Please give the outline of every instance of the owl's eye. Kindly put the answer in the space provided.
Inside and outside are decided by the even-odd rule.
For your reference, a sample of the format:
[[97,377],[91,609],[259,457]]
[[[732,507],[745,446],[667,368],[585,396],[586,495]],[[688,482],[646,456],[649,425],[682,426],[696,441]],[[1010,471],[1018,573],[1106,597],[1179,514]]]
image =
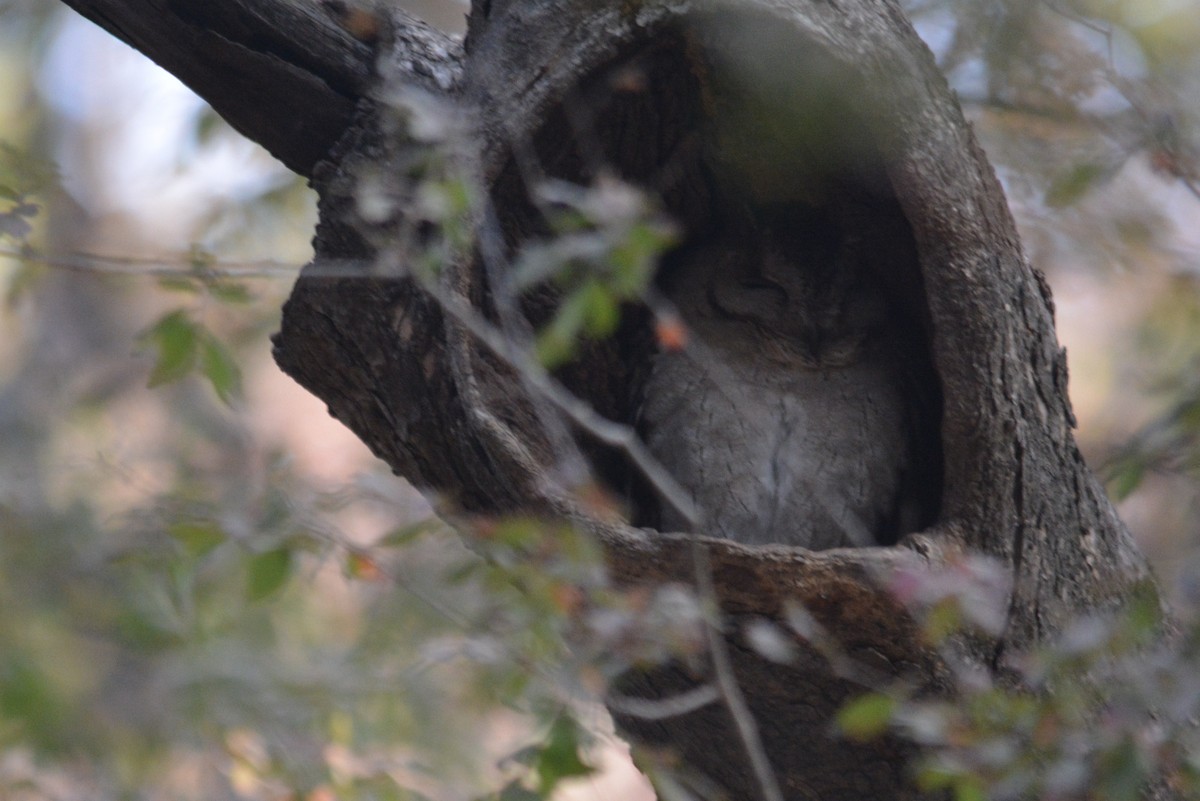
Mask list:
[[739,281],[740,286],[749,290],[773,290],[783,292],[782,286],[775,282],[764,278],[749,278]]
[[788,298],[785,290],[779,283],[762,278],[750,278],[739,281],[740,288],[752,297],[756,297],[765,303],[778,304],[786,304]]
[[709,300],[714,308],[728,317],[753,321],[774,320],[787,305],[787,296],[782,287],[768,279],[754,278],[737,278],[724,282],[714,282],[709,289]]

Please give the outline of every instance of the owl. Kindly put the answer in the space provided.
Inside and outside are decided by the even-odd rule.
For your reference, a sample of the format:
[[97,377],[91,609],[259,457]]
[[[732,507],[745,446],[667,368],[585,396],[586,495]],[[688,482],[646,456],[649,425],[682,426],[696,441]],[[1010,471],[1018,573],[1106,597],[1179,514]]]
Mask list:
[[[802,231],[754,230],[681,253],[664,288],[691,333],[686,348],[654,355],[645,386],[639,426],[650,451],[691,495],[700,514],[698,531],[749,544],[779,543],[817,550],[889,543],[918,527],[921,513],[911,489],[914,456],[913,417],[896,317],[866,255],[844,235],[809,228]],[[665,509],[657,523],[661,530],[687,530],[687,522]]]

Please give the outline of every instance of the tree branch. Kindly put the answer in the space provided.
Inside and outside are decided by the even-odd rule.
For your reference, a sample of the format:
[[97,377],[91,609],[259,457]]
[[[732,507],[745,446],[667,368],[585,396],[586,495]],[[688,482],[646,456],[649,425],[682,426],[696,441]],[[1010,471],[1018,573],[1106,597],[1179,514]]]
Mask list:
[[[357,102],[369,93],[374,67],[374,42],[356,38],[329,4],[283,0],[62,0],[76,11],[154,60],[200,95],[239,132],[259,143],[291,169],[307,177],[349,125]],[[413,80],[428,89],[450,90],[460,57],[458,42],[403,13],[395,11],[389,20],[380,20],[380,27],[411,43],[412,55],[408,65]],[[430,86],[429,75],[438,76]]]

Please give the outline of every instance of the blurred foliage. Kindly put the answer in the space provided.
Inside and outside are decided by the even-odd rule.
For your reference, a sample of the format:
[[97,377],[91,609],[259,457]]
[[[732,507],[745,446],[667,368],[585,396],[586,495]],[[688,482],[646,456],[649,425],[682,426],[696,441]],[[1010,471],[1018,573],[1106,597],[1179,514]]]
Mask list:
[[196,298],[195,309],[177,308],[166,313],[138,334],[138,342],[155,352],[156,361],[147,382],[150,388],[176,381],[195,371],[205,378],[220,399],[228,405],[241,398],[242,390],[241,370],[232,352],[202,321],[203,304],[209,301],[227,305],[251,305],[257,298],[245,284],[216,275],[209,269],[214,257],[193,248],[190,270],[159,280],[159,286],[164,290],[191,295]]
[[0,141],[0,241],[23,243],[32,231],[32,220],[37,214],[40,208],[29,199],[55,182],[56,176],[52,166],[22,152],[11,144]]
[[[1141,275],[1136,323],[1114,357],[1115,390],[1141,390],[1147,401],[1112,412],[1122,420],[1113,433],[1121,438],[1090,444],[1111,492],[1120,500],[1137,490],[1149,476],[1183,476],[1168,504],[1200,510],[1196,409],[1200,407],[1200,385],[1196,381],[1200,319],[1197,315],[1200,268],[1200,109],[1194,101],[1200,89],[1200,3],[1161,0],[911,0],[905,4],[974,121],[1003,182],[1034,263],[1046,270]],[[1192,526],[1176,535],[1195,539],[1200,530]],[[1146,407],[1159,410],[1147,419]],[[1116,317],[1110,309],[1094,313]]]
[[1105,466],[1110,482],[1110,490],[1120,499],[1135,491],[1148,473],[1176,473],[1200,480],[1200,326],[1200,294],[1197,275],[1174,277],[1168,291],[1156,298],[1134,343],[1135,350],[1142,358],[1139,379],[1147,388],[1159,411],[1109,454]]
[[[52,145],[61,129],[87,124],[55,117],[34,87],[39,56],[60,32],[61,10],[43,0],[0,1],[0,57],[6,67],[0,109],[0,238],[9,303],[0,355],[0,797],[7,799],[541,799],[592,773],[607,735],[590,720],[611,679],[630,666],[701,654],[704,605],[679,586],[632,594],[609,587],[592,541],[570,527],[523,519],[465,521],[458,535],[417,513],[407,492],[370,472],[337,488],[324,486],[257,431],[246,415],[253,357],[264,352],[287,282],[229,277],[228,266],[255,248],[293,249],[283,219],[311,220],[311,198],[281,170],[198,214],[177,257],[144,276],[112,276],[84,257],[69,274],[38,262],[31,253],[141,239],[135,220],[116,224],[61,184]],[[1198,6],[1165,0],[911,0],[908,8],[974,118],[1005,183],[1036,262],[1097,271],[1165,271],[1171,278],[1142,316],[1134,383],[1156,394],[1159,410],[1129,441],[1110,446],[1112,487],[1124,496],[1150,471],[1196,471],[1200,458],[1196,253],[1173,245],[1177,219],[1195,220],[1198,206],[1161,200],[1172,185],[1196,204]],[[1003,686],[963,666],[960,705],[915,698],[889,685],[848,707],[840,721],[847,736],[869,737],[892,727],[930,749],[917,779],[965,798],[1130,798],[1149,776],[1165,776],[1196,794],[1194,631],[1170,647],[1148,644],[1159,622],[1149,601],[1120,618],[1083,620],[1039,654],[1012,655]],[[623,305],[646,295],[652,265],[675,235],[649,197],[606,178],[589,187],[543,186],[540,200],[553,236],[530,244],[515,258],[516,291],[551,286],[561,305],[530,347],[541,365],[563,363],[587,339],[611,334]],[[986,564],[967,562],[946,576],[898,575],[895,592],[921,610],[931,643],[945,643],[966,625],[992,631],[1003,622],[1005,586]],[[465,221],[475,201],[442,161],[415,162],[414,208],[432,228],[421,278],[434,278],[442,260],[471,246]],[[181,174],[236,139],[210,111],[198,111],[176,161]],[[818,636],[803,610],[791,610],[788,630],[764,624],[748,634],[762,654],[786,663],[800,640]],[[637,755],[665,799],[694,797],[664,759]],[[387,218],[394,198],[365,180],[359,198],[364,217]],[[422,146],[437,145],[446,121],[421,116]],[[668,324],[658,331],[665,347],[683,335]]]
[[[907,4],[919,29],[933,45],[941,65],[973,117],[1002,176],[1038,260],[1081,263],[1093,267],[1133,267],[1143,260],[1145,249],[1166,238],[1169,223],[1144,179],[1147,172],[1178,183],[1195,196],[1200,175],[1200,117],[1193,101],[1200,74],[1193,47],[1178,46],[1200,30],[1200,9],[1196,4],[1147,0],[1002,0],[915,0]],[[1121,186],[1115,203],[1100,195],[1114,182]],[[1194,267],[1194,259],[1181,258],[1176,267]]]
[[553,283],[560,295],[557,312],[538,334],[536,355],[541,364],[554,368],[576,356],[581,339],[605,339],[616,332],[622,305],[646,299],[659,257],[678,242],[676,229],[654,206],[644,192],[607,174],[587,188],[549,181],[540,188],[539,197],[554,234],[550,238],[525,244],[514,265],[514,283],[522,291]]
[[926,790],[946,790],[958,801],[1006,801],[1029,798],[1135,801],[1154,787],[1170,787],[1184,798],[1200,798],[1200,740],[1194,723],[1200,711],[1200,681],[1195,670],[1200,624],[1193,604],[1180,619],[1178,633],[1170,637],[1157,591],[1149,585],[1124,611],[1080,617],[1052,641],[1030,653],[1004,655],[1000,673],[958,659],[953,641],[977,631],[992,637],[1002,630],[1007,575],[1001,565],[979,558],[968,558],[939,574],[901,569],[891,577],[892,591],[922,621],[925,640],[938,650],[954,678],[947,694],[937,697],[919,696],[901,682],[877,682],[873,693],[856,698],[841,711],[838,724],[847,737],[868,740],[890,730],[921,746],[922,757],[913,767],[913,779]]

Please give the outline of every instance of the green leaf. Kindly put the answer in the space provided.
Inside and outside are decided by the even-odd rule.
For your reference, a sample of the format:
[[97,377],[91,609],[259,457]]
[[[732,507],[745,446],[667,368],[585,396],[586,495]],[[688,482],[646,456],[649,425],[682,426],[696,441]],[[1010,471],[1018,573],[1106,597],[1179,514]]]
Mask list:
[[563,779],[588,775],[594,772],[594,768],[586,764],[580,756],[580,733],[577,724],[569,716],[563,715],[558,717],[552,725],[547,741],[541,751],[537,760],[538,791],[544,797],[548,797],[552,789]]
[[615,268],[612,289],[626,299],[637,297],[644,292],[654,273],[654,267],[662,253],[677,243],[678,237],[672,229],[660,223],[644,222],[631,227],[622,243],[613,252],[611,260]]
[[1177,407],[1177,417],[1180,427],[1185,432],[1189,434],[1197,433],[1200,429],[1200,399],[1192,397],[1188,399]]
[[538,336],[535,348],[535,354],[539,363],[548,368],[552,369],[570,361],[575,351],[575,341],[573,337],[567,336],[559,329],[551,328],[544,331]]
[[1114,467],[1108,481],[1110,491],[1116,500],[1120,501],[1129,496],[1141,483],[1144,477],[1145,466],[1139,459],[1131,458]]
[[281,548],[255,555],[249,560],[248,568],[247,594],[250,601],[261,601],[280,589],[290,576],[292,565],[292,554],[289,549]]
[[942,643],[951,635],[962,630],[964,625],[962,609],[957,598],[943,598],[928,609],[921,630],[930,643]]
[[526,745],[507,755],[500,760],[498,764],[502,766],[515,765],[519,765],[526,768],[533,768],[536,764],[539,755],[541,750],[539,746],[535,745]]
[[4,302],[9,308],[13,308],[35,284],[37,280],[44,274],[44,268],[29,262],[22,262],[18,268],[10,274],[9,280]]
[[208,289],[211,296],[224,303],[233,304],[244,304],[252,302],[255,298],[254,294],[243,284],[225,280],[227,281],[215,281],[209,284]]
[[1138,643],[1143,643],[1162,631],[1164,625],[1162,600],[1156,587],[1153,582],[1145,581],[1133,586],[1129,603],[1123,615],[1126,629]]
[[918,769],[916,777],[919,788],[926,791],[937,791],[944,790],[959,783],[962,779],[962,773],[958,770],[952,769],[943,764],[928,762]]
[[546,527],[542,522],[530,517],[518,516],[505,517],[498,523],[492,534],[492,540],[497,543],[513,549],[528,549],[536,546],[546,537]]
[[836,719],[838,725],[844,734],[853,739],[860,740],[872,739],[885,733],[894,715],[897,705],[896,699],[883,694],[874,693],[861,696],[846,704],[839,712]]
[[189,555],[198,558],[202,557],[227,540],[227,535],[218,525],[210,521],[202,522],[180,522],[172,524],[168,527],[168,533],[182,545]]
[[189,277],[182,277],[171,276],[160,278],[158,282],[159,287],[168,291],[175,291],[191,293],[196,293],[200,291],[200,286],[195,280]]
[[446,583],[452,585],[462,585],[475,580],[478,575],[485,569],[485,565],[479,561],[475,560],[466,560],[452,567],[445,572],[443,577]]
[[201,331],[187,316],[183,310],[177,310],[167,314],[140,335],[139,340],[150,345],[157,351],[157,361],[150,374],[148,384],[151,388],[179,380],[189,373],[195,364]]
[[598,338],[607,337],[615,331],[620,317],[619,305],[611,290],[600,282],[592,281],[585,285],[580,291],[585,312],[585,330],[590,336]]
[[1094,163],[1085,163],[1076,165],[1058,176],[1052,181],[1045,194],[1045,204],[1055,208],[1060,208],[1071,205],[1079,200],[1096,185],[1111,177],[1113,170],[1106,165]]
[[50,749],[61,746],[67,742],[67,728],[71,720],[71,699],[44,661],[35,655],[17,651],[6,653],[0,658],[0,708],[3,712],[6,734],[15,730],[24,742]]
[[188,259],[191,270],[198,278],[208,278],[211,274],[210,270],[212,266],[216,261],[216,257],[197,243],[193,243],[188,250]]
[[445,525],[442,521],[436,518],[430,518],[413,524],[394,529],[383,536],[375,543],[375,547],[404,547],[425,534],[434,532],[444,529]]
[[238,366],[225,346],[212,336],[206,336],[202,339],[200,352],[202,373],[208,379],[221,401],[228,405],[234,400],[241,397],[241,375]]
[[589,298],[585,288],[571,293],[560,306],[553,320],[538,336],[536,344],[536,355],[541,364],[549,369],[559,366],[573,357],[577,338],[587,322]]
[[987,797],[978,781],[968,778],[964,778],[954,784],[954,795],[955,801],[986,801]]
[[56,185],[58,181],[58,172],[56,166],[51,162],[38,158],[23,148],[19,148],[6,141],[0,141],[0,174],[6,186],[15,195],[12,199],[19,200],[44,188]]
[[195,127],[195,137],[200,144],[209,144],[214,138],[218,131],[228,130],[228,126],[218,114],[209,109],[197,116]]
[[1141,797],[1147,778],[1138,748],[1128,735],[1113,748],[1100,755],[1098,797],[1112,801],[1134,801]]

